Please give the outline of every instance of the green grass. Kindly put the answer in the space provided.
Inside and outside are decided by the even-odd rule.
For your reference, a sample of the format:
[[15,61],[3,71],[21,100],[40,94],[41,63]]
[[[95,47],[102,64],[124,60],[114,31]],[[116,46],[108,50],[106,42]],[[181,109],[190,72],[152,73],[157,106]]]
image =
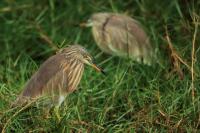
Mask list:
[[[105,0],[96,0],[92,1],[88,0],[52,0],[35,0],[31,1],[21,0],[4,0],[0,2],[0,108],[0,130],[5,129],[6,132],[107,132],[200,132],[200,126],[200,35],[199,31],[200,23],[200,1],[196,0],[151,0],[147,1],[143,0]],[[64,47],[72,43],[79,43],[88,49],[88,51],[96,58],[96,62],[108,73],[105,77],[87,66],[86,68],[78,90],[68,96],[59,111],[62,120],[58,121],[53,112],[49,118],[44,118],[43,110],[32,106],[25,109],[10,109],[10,105],[21,91],[25,83],[38,68],[42,62],[54,53],[48,42],[41,37],[41,31],[37,30],[36,25],[37,23],[46,35],[51,39],[53,43],[59,47]],[[140,21],[149,35],[156,52],[155,64],[151,67],[145,66],[116,57],[113,57],[103,54],[95,44],[91,34],[90,29],[85,29],[75,26],[81,22],[87,20],[92,13],[100,11],[125,13]],[[191,66],[191,62],[192,43],[195,30],[194,18],[196,18],[198,27],[195,44],[195,51],[196,59],[194,63],[195,76],[194,80],[195,92],[195,96],[193,101],[190,87],[192,82],[191,74],[185,65],[181,64],[184,74],[184,79],[180,80],[179,76],[175,73],[169,76],[169,72],[172,67],[167,50],[167,43],[164,38],[165,36],[165,28],[167,25],[170,38],[174,47],[183,59]]]

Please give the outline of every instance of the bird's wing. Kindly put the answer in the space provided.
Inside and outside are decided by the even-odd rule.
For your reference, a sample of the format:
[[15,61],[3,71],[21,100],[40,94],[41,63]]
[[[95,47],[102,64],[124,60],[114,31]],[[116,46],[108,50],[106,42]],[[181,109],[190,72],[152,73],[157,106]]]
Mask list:
[[148,37],[145,32],[141,24],[136,20],[132,18],[128,17],[124,15],[117,14],[117,15],[115,14],[111,16],[108,23],[110,25],[116,26],[121,29],[125,29],[125,27],[127,31],[131,33],[130,34],[134,35],[136,39],[140,44],[141,42],[141,45],[145,45],[144,42],[146,42],[148,39]]
[[[39,69],[31,78],[27,83],[22,93],[21,92],[21,97],[28,97],[33,98],[41,95],[45,90],[44,90],[48,82],[50,81],[58,75],[62,73],[62,71],[60,71],[61,67],[62,67],[62,63],[65,62],[64,56],[60,54],[56,54],[58,55],[55,55],[46,60],[40,67]],[[53,85],[56,86],[56,84]],[[66,78],[65,76],[64,79]]]
[[106,39],[107,39],[108,44],[107,44],[111,51],[112,50],[114,55],[115,54],[116,54],[120,56],[131,56],[136,57],[140,56],[141,52],[141,48],[139,43],[137,39],[130,31],[130,24],[125,21],[121,21],[123,20],[117,17],[113,16],[112,16],[105,27],[105,33],[107,37]]

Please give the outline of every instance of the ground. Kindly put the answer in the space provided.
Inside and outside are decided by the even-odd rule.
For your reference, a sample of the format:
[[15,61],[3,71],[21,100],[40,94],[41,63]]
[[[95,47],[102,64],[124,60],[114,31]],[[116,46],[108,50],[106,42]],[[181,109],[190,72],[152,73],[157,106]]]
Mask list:
[[[34,0],[30,1],[22,0],[2,0],[0,3],[0,112],[0,129],[4,132],[198,132],[200,129],[200,48],[199,26],[200,28],[200,1],[196,0],[175,0],[171,1],[165,0],[125,0],[65,0],[61,1],[51,0]],[[78,90],[69,95],[59,110],[60,121],[53,112],[48,117],[44,117],[43,109],[32,105],[21,108],[16,108],[12,109],[10,105],[21,91],[26,82],[38,68],[47,58],[55,53],[54,47],[62,48],[73,43],[78,43],[85,47],[95,58],[98,65],[105,69],[107,75],[103,76],[89,67],[86,68]],[[150,38],[151,43],[155,50],[154,64],[150,66],[143,65],[129,60],[110,56],[102,53],[95,43],[91,33],[91,29],[78,27],[79,23],[86,21],[94,12],[116,12],[126,14],[140,21]],[[169,46],[174,46],[171,52]]]

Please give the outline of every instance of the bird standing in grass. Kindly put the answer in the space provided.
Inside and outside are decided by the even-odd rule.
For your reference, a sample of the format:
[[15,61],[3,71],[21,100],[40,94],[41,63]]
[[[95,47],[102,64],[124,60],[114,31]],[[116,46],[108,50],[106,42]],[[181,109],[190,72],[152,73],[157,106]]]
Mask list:
[[137,21],[127,16],[121,14],[111,13],[96,13],[91,16],[87,23],[80,24],[83,26],[92,27],[92,32],[95,40],[100,49],[106,53],[113,55],[121,56],[123,57],[127,57],[139,62],[150,65],[152,61],[152,48],[150,44],[148,36],[146,34],[140,25]]
[[100,68],[95,65],[91,56],[86,50],[86,49],[79,45],[73,45],[59,51],[57,54],[51,57],[44,62],[39,69],[31,78],[26,85],[23,91],[16,101],[15,104],[20,105],[38,98],[42,96],[46,96],[50,98],[50,104],[53,105],[58,106],[62,103],[66,96],[68,94],[76,89],[81,79],[84,69],[84,64],[86,64],[93,67],[94,68],[98,71],[103,72]]

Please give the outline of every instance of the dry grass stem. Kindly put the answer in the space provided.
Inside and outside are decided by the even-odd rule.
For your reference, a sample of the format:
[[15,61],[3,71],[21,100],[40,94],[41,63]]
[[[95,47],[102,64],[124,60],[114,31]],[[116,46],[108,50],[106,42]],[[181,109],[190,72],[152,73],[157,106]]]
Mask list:
[[198,24],[199,20],[195,14],[194,13],[193,19],[194,25],[194,29],[195,27],[192,41],[192,45],[191,60],[192,60],[191,67],[191,74],[192,82],[191,83],[192,97],[193,104],[194,104],[195,90],[194,82],[195,78],[194,74],[196,73],[194,71],[195,59],[196,61],[195,56],[196,58],[195,53],[195,44],[198,28]]
[[13,118],[19,114],[21,112],[27,108],[32,104],[36,102],[36,100],[33,101],[29,103],[28,103],[15,113],[10,117],[4,125],[4,127],[2,129],[1,133],[6,133],[6,130],[5,132],[6,128]]
[[171,61],[172,65],[173,63],[173,70],[171,71],[177,72],[179,76],[180,79],[183,79],[184,77],[183,71],[182,70],[180,66],[180,63],[184,64],[190,71],[190,66],[182,59],[174,48],[168,33],[167,28],[166,26],[166,39],[168,43],[168,48],[170,53]]
[[21,5],[16,7],[9,7],[11,6],[1,8],[0,11],[0,13],[3,13],[10,12],[18,10],[22,10],[32,7],[32,5],[23,4],[25,5]]
[[44,31],[39,24],[35,24],[37,25],[35,26],[39,33],[41,39],[45,41],[53,50],[57,51],[58,49],[58,47],[54,44],[52,40]]

